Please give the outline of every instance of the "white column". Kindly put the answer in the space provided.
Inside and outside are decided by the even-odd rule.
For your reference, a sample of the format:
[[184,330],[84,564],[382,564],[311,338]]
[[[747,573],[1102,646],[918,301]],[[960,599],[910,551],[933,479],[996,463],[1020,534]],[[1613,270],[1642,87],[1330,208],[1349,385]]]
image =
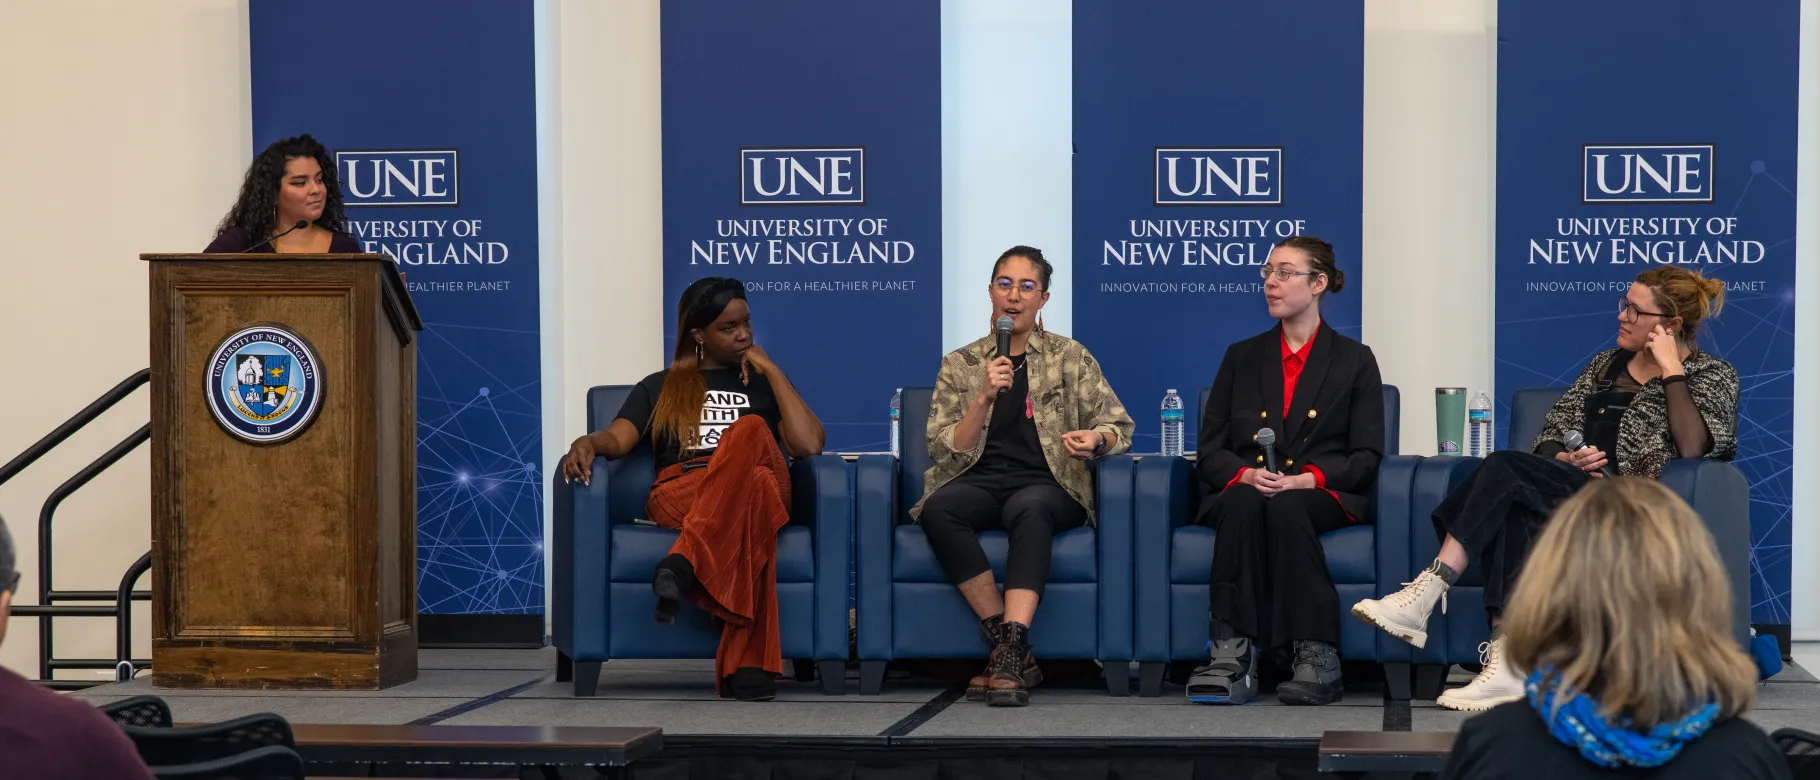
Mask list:
[[1432,392],[1436,386],[1467,386],[1476,391],[1490,388],[1493,374],[1493,269],[1495,188],[1495,0],[1365,0],[1364,205],[1362,276],[1363,333],[1376,354],[1384,380],[1402,390],[1402,450],[1407,453],[1432,452],[1435,438]]
[[1794,444],[1793,452],[1792,541],[1791,629],[1796,639],[1820,640],[1820,598],[1816,597],[1820,576],[1814,563],[1820,520],[1814,476],[1820,472],[1820,413],[1812,403],[1820,397],[1820,282],[1820,0],[1803,0],[1801,7],[1797,197],[1796,284]]
[[[992,263],[1005,249],[1021,244],[1038,247],[1055,268],[1052,297],[1043,312],[1046,328],[1065,335],[1072,335],[1072,3],[1053,0],[944,0],[941,11],[943,204],[943,350],[952,350],[988,333],[991,308],[987,292]],[[936,363],[928,364],[932,382]]]

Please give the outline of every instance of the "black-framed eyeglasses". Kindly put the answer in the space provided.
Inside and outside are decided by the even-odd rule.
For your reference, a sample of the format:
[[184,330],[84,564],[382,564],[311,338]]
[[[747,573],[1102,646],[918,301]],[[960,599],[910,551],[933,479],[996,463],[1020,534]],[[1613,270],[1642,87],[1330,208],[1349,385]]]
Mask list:
[[1280,265],[1276,266],[1264,266],[1260,268],[1260,278],[1268,279],[1274,275],[1280,281],[1288,281],[1296,276],[1313,276],[1322,273],[1318,271],[1299,271],[1288,265]]
[[1033,295],[1041,290],[1034,280],[1024,280],[1020,282],[1015,282],[1007,277],[1000,277],[994,281],[993,287],[998,293],[1008,295],[1015,288],[1019,290],[1026,295]]
[[1620,298],[1618,312],[1621,320],[1627,322],[1636,322],[1640,315],[1646,315],[1670,319],[1673,315],[1657,312],[1643,311],[1627,298]]

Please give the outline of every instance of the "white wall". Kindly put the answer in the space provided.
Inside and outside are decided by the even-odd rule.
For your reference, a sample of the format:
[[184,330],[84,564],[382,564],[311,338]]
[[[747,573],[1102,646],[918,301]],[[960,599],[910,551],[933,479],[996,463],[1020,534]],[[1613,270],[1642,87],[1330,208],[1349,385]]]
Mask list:
[[1820,413],[1813,402],[1820,397],[1820,0],[1802,0],[1801,34],[1798,174],[1796,265],[1798,270],[1795,339],[1796,358],[1793,474],[1801,478],[1793,479],[1792,522],[1792,577],[1791,622],[1796,639],[1820,640],[1820,567],[1814,566],[1816,545],[1820,543],[1820,493],[1812,476],[1820,472]]
[[1052,296],[1042,312],[1046,329],[1072,336],[1072,3],[1066,0],[943,0],[941,10],[943,210],[943,350],[952,350],[988,334],[991,306],[987,290],[992,262],[1006,249],[1021,244],[1040,248],[1057,271],[1051,281]]
[[1374,349],[1385,382],[1403,391],[1402,440],[1405,453],[1433,452],[1435,437],[1432,391],[1441,386],[1492,387],[1495,48],[1496,0],[1367,0],[1365,6],[1365,82],[1362,319],[1364,339]]
[[[250,110],[244,10],[238,0],[164,0],[158,3],[63,0],[0,4],[0,107],[0,231],[7,243],[0,262],[0,458],[11,458],[120,380],[149,364],[147,269],[137,256],[144,251],[199,251],[212,235],[212,227],[231,205],[250,151]],[[68,500],[57,514],[57,588],[112,590],[127,567],[149,549],[149,447],[143,446]],[[36,600],[36,518],[43,499],[65,479],[149,420],[148,391],[142,390],[0,490],[0,512],[8,521],[22,562],[24,601]],[[112,619],[59,619],[58,655],[112,657]],[[15,618],[0,649],[0,664],[36,676],[37,622]],[[149,604],[136,610],[140,655],[149,653]]]
[[[660,339],[664,318],[673,315],[673,305],[663,299],[661,258],[662,208],[658,0],[538,0],[540,116],[540,238],[545,472],[556,464],[573,439],[586,432],[585,393],[592,385],[633,383],[666,364]],[[545,504],[545,539],[550,538],[549,501]]]

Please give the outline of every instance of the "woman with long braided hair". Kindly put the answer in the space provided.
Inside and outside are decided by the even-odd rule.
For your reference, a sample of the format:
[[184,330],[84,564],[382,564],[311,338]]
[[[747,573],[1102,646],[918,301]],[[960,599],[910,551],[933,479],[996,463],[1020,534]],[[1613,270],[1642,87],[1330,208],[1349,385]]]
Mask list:
[[783,672],[776,601],[776,534],[789,520],[791,483],[784,455],[799,458],[820,454],[825,441],[823,427],[780,369],[754,341],[744,286],[735,279],[710,277],[697,280],[684,291],[678,306],[677,345],[669,368],[650,375],[634,387],[610,426],[577,439],[562,464],[566,479],[588,482],[596,455],[617,460],[643,444],[653,447],[658,471],[647,505],[647,518],[659,526],[679,530],[680,536],[652,576],[659,623],[673,623],[681,599],[686,598],[724,622],[715,672],[723,694],[745,701],[766,701],[775,697],[775,677]]
[[307,134],[274,142],[258,155],[248,168],[237,201],[220,224],[205,253],[360,253],[359,241],[344,231],[343,201],[333,156],[324,146]]

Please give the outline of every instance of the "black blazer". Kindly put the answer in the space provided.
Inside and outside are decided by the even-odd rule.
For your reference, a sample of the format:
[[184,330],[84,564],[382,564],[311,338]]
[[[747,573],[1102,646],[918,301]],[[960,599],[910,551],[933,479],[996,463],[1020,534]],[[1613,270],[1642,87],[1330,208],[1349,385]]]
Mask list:
[[1345,510],[1358,521],[1371,522],[1376,510],[1368,496],[1383,455],[1385,437],[1382,380],[1371,349],[1322,323],[1296,387],[1287,419],[1282,415],[1284,391],[1281,351],[1281,326],[1230,346],[1224,355],[1201,418],[1197,451],[1199,476],[1216,493],[1222,491],[1241,468],[1264,466],[1264,452],[1254,435],[1265,426],[1277,432],[1276,457],[1281,474],[1298,474],[1310,463],[1326,476],[1326,488],[1337,493]]

